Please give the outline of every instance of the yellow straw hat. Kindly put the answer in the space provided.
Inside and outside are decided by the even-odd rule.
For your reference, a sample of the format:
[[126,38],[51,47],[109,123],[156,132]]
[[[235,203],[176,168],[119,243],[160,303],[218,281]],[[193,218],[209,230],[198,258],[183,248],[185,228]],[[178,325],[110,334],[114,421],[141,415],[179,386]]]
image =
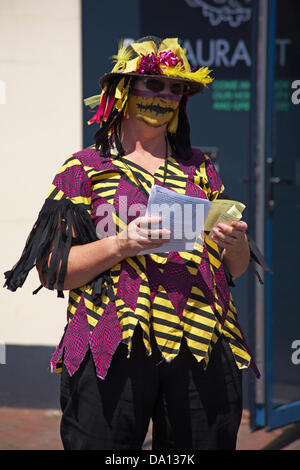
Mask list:
[[189,94],[193,95],[202,91],[213,79],[210,75],[211,71],[206,67],[201,67],[197,70],[192,70],[186,56],[186,51],[180,45],[177,38],[170,38],[162,39],[151,36],[142,38],[126,47],[120,42],[117,54],[112,57],[115,62],[113,69],[108,73],[102,76],[100,80],[101,87],[104,87],[106,82],[114,76],[119,75],[125,76],[129,75],[143,77],[151,77],[159,75],[165,78],[183,80],[188,86]]

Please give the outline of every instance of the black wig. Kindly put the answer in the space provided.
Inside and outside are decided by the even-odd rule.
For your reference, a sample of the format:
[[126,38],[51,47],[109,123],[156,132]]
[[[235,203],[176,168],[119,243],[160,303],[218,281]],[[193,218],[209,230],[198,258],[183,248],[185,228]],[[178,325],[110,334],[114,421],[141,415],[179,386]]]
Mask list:
[[[121,139],[121,127],[124,116],[124,110],[126,107],[126,103],[120,112],[113,107],[107,119],[107,120],[103,122],[101,127],[96,133],[94,137],[97,149],[101,149],[101,153],[106,156],[110,155],[110,148],[115,144],[119,153],[122,156],[126,154],[122,146]],[[168,139],[172,149],[178,158],[185,160],[190,158],[192,153],[190,139],[190,127],[186,111],[186,107],[188,95],[185,91],[179,103],[178,126],[175,134],[168,132]],[[108,83],[107,98],[107,101],[112,94],[114,96],[116,88],[119,82],[124,77],[120,76],[112,77]],[[130,97],[136,78],[137,77],[129,76],[125,80],[130,80],[128,98]],[[109,136],[109,130],[113,130]],[[125,86],[129,83],[127,82]]]
[[[126,108],[126,102],[121,112],[119,112],[113,108],[106,122],[103,122],[101,128],[95,135],[96,148],[101,149],[103,155],[109,155],[111,146],[114,142],[120,155],[126,155],[121,143],[121,126],[124,115],[124,111]],[[180,101],[179,106],[178,123],[177,130],[175,134],[168,132],[168,139],[172,149],[178,158],[185,160],[190,160],[192,153],[190,139],[190,126],[186,112],[186,108],[188,97],[188,89],[185,89],[184,93]],[[125,76],[116,76],[110,78],[108,82],[107,101],[112,94],[114,96],[116,88],[120,81]],[[161,39],[155,36],[146,36],[136,41],[136,42],[153,41],[156,45],[158,49],[162,41]],[[129,99],[137,77],[133,76],[127,76],[125,80],[130,80],[127,100]],[[109,137],[108,132],[112,127],[112,132],[110,138]],[[133,57],[135,53],[129,44],[128,46],[132,51]],[[124,86],[128,86],[128,81],[125,81]],[[156,78],[160,77],[155,75]]]

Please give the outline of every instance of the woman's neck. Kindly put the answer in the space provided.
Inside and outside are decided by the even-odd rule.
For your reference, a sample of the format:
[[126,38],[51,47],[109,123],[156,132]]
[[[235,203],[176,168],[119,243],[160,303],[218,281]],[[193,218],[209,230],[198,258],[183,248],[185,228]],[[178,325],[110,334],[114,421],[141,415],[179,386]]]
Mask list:
[[121,142],[126,154],[139,153],[147,153],[159,157],[165,156],[166,150],[166,126],[156,128],[149,126],[135,119],[130,118],[125,120],[122,122]]

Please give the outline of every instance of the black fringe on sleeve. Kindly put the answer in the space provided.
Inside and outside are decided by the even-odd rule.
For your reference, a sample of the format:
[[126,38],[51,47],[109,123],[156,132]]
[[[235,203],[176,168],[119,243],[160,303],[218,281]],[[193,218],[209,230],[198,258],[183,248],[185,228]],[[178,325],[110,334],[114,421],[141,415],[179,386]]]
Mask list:
[[248,243],[250,252],[250,262],[252,265],[254,271],[261,285],[262,284],[264,283],[255,266],[255,263],[259,264],[264,270],[264,271],[268,272],[273,275],[274,274],[272,270],[269,267],[266,261],[266,260],[258,248],[255,242],[248,231],[246,233],[248,239]]
[[[80,245],[92,242],[98,240],[97,234],[91,218],[86,209],[78,205],[74,204],[68,199],[54,200],[47,198],[26,241],[25,247],[19,260],[11,270],[4,273],[6,280],[4,286],[14,292],[17,288],[22,287],[27,277],[29,272],[38,262],[42,262],[42,279],[44,283],[47,278],[47,285],[50,290],[54,290],[54,287],[57,281],[58,297],[64,297],[63,291],[69,253],[72,245]],[[100,275],[91,282],[93,293],[93,299],[98,306],[101,302],[101,298],[104,287],[103,280],[107,280],[108,294],[111,298],[114,295],[111,287],[111,280],[107,271]],[[50,264],[48,267],[48,260],[51,248],[53,249]],[[42,286],[41,286],[32,293],[37,293]],[[73,229],[77,237],[73,237]]]
[[[267,264],[265,259],[248,231],[246,233],[248,239],[248,243],[250,254],[250,265],[252,268],[260,283],[263,285],[264,283],[259,273],[256,268],[256,263],[260,265],[264,270],[264,271],[268,272],[273,275],[274,274]],[[226,278],[228,285],[232,287],[235,287],[232,277],[230,273],[223,262],[223,268]]]
[[[251,236],[248,230],[246,232],[249,247],[250,255],[250,263],[260,283],[263,284],[263,281],[257,270],[255,266],[256,263],[260,265],[263,269],[273,275],[274,274],[267,264],[266,260],[263,255],[258,248],[254,240]],[[232,278],[229,272],[223,263],[224,270],[227,280],[228,284],[231,286],[235,286],[232,280]],[[220,199],[230,199],[229,195],[224,192],[217,197]]]

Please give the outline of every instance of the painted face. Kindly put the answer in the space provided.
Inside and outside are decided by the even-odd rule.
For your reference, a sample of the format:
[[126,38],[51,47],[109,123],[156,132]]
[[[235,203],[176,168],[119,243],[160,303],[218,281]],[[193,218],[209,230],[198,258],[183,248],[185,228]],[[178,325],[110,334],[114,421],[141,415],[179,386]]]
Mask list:
[[183,92],[183,87],[182,83],[162,78],[150,78],[146,79],[140,79],[136,82],[128,103],[128,108],[129,116],[133,116],[140,121],[152,127],[160,127],[168,124],[177,108]]

